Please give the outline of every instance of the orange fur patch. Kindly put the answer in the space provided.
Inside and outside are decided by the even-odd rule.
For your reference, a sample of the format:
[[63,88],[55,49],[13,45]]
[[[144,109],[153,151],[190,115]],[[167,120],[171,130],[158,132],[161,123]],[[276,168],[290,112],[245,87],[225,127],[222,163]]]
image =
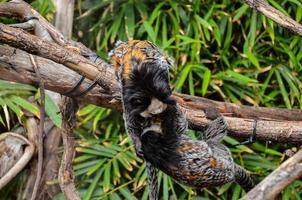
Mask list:
[[215,167],[217,166],[217,160],[216,160],[212,158],[208,161],[208,162],[210,166],[214,168]]
[[[114,50],[115,52],[113,56],[111,58],[111,62],[112,64],[115,68],[115,70],[119,70],[119,69],[123,64],[123,75],[122,73],[123,78],[128,79],[129,75],[133,68],[132,63],[132,59],[135,59],[140,61],[144,61],[147,57],[147,55],[141,50],[148,48],[154,48],[154,47],[151,43],[147,41],[134,40],[130,40],[126,43],[124,43],[119,46]],[[120,57],[116,56],[118,55],[122,56]]]

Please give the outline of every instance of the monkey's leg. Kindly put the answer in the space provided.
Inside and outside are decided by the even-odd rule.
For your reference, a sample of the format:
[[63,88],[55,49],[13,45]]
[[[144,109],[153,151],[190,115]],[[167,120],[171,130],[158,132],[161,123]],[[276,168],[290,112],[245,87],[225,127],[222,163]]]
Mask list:
[[255,142],[257,137],[256,136],[257,120],[258,119],[254,118],[253,126],[253,130],[252,134],[248,139],[248,140],[241,142],[232,146],[235,146],[233,147],[241,145],[251,144]]
[[146,161],[146,165],[148,177],[149,194],[149,200],[158,200],[158,190],[157,173],[158,175],[157,170],[150,162]]
[[249,191],[255,186],[253,181],[251,177],[247,171],[243,168],[240,166],[236,164],[234,164],[235,180],[247,193]]

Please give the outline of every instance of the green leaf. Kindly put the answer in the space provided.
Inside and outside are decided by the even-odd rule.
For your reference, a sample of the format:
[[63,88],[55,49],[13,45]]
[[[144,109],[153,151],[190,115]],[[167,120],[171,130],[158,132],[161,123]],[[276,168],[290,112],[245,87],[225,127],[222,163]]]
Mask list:
[[35,116],[39,117],[40,113],[38,107],[24,99],[20,97],[16,96],[12,96],[11,98],[12,102],[13,102],[18,105],[30,112],[34,114]]
[[16,90],[25,91],[23,90],[32,91],[36,91],[36,88],[30,85],[23,84],[12,82],[1,80],[0,81],[0,90],[13,90],[18,91]]
[[248,58],[252,63],[252,64],[258,68],[259,70],[260,66],[258,60],[252,52],[248,51],[247,54]]
[[105,169],[101,169],[101,171],[100,169],[94,178],[93,178],[92,182],[89,186],[87,192],[85,194],[83,199],[86,200],[90,200],[97,185],[97,184],[99,181],[104,170]]
[[127,5],[126,3],[125,16],[126,31],[128,38],[133,38],[135,30],[135,18],[134,5],[132,3],[128,3]]
[[194,17],[196,20],[198,22],[205,28],[211,31],[213,30],[212,26],[205,20],[200,17],[201,16],[195,15],[194,16]]
[[165,175],[163,177],[163,199],[165,200],[169,200],[169,190],[168,187],[169,189],[168,182],[168,177],[169,176]]
[[207,70],[204,72],[202,86],[202,91],[201,89],[202,93],[202,96],[205,96],[206,93],[211,79],[211,71],[209,70]]
[[236,183],[235,189],[233,191],[232,200],[238,200],[239,198],[240,193],[241,189],[239,185],[237,184]]
[[5,98],[4,97],[3,101],[17,116],[19,119],[20,119],[23,114],[23,113],[19,107],[13,102],[9,99]]
[[109,163],[107,164],[106,165],[104,169],[104,175],[103,184],[103,188],[104,192],[105,192],[109,191],[110,187],[110,184],[111,180],[110,182],[111,172],[111,164]]
[[287,108],[290,109],[293,107],[291,105],[288,97],[289,95],[285,88],[283,81],[280,74],[278,70],[275,70],[275,72],[277,79],[281,92],[282,96]]
[[[59,108],[55,102],[46,94],[45,97],[45,111],[48,116],[55,125],[60,128],[61,127],[62,119],[62,117]],[[36,97],[40,98],[40,93],[36,94],[39,95]]]
[[180,78],[179,78],[175,87],[176,90],[179,90],[183,85],[185,81],[186,80],[189,73],[191,71],[192,65],[186,65],[186,66],[181,73]]
[[250,52],[251,50],[254,46],[256,38],[257,22],[257,12],[255,11],[254,10],[252,15],[250,29],[249,36]]
[[144,21],[143,24],[146,31],[147,32],[150,39],[154,44],[156,41],[156,35],[154,31],[154,30],[151,25],[148,21]]
[[237,21],[238,19],[242,17],[242,15],[244,15],[247,11],[249,8],[250,7],[246,4],[243,5],[238,9],[234,12],[235,14],[233,18],[233,21]]

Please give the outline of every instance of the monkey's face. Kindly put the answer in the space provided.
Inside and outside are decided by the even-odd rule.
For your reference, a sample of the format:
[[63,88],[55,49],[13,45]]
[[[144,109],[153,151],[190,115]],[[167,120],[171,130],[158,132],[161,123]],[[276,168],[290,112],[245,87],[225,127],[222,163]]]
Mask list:
[[147,62],[143,62],[135,67],[134,67],[127,80],[123,80],[122,84],[123,90],[123,97],[125,109],[135,115],[139,115],[143,117],[150,117],[153,115],[159,114],[165,110],[168,104],[175,105],[175,100],[171,97],[172,93],[171,89],[169,85],[168,74],[168,70],[161,67],[159,65],[156,61],[149,61]]

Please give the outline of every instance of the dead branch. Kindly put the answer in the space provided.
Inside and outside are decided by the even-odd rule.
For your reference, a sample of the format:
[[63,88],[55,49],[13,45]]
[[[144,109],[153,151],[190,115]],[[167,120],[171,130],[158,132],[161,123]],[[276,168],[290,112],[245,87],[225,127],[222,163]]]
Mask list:
[[244,0],[248,5],[257,11],[276,22],[278,25],[282,26],[299,35],[302,36],[302,25],[297,22],[291,18],[284,15],[283,13],[276,9],[271,6],[263,0]]
[[1,189],[8,183],[25,167],[32,157],[34,152],[34,145],[30,142],[24,137],[22,135],[10,132],[8,132],[0,135],[0,141],[9,138],[13,138],[18,140],[24,144],[26,144],[27,145],[21,158],[12,166],[10,170],[6,172],[4,176],[0,178],[0,189]]
[[300,149],[295,155],[287,160],[283,163],[274,171],[261,182],[246,195],[240,200],[266,200],[275,199],[275,198],[283,189],[294,181],[302,177],[302,149]]
[[75,153],[73,133],[72,131],[75,125],[75,114],[78,108],[76,101],[68,97],[64,97],[61,109],[62,115],[62,134],[64,150],[60,168],[59,173],[59,180],[61,189],[65,197],[69,200],[81,200],[76,190],[74,182],[73,168],[72,164]]

